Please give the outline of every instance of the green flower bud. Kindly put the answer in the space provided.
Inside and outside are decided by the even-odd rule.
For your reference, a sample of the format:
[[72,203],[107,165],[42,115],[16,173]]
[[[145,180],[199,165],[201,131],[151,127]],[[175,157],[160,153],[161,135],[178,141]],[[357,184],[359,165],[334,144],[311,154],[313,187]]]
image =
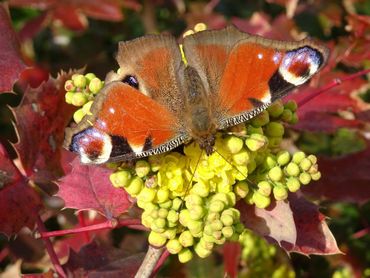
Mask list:
[[136,162],[135,166],[135,170],[138,177],[143,177],[148,175],[150,171],[150,166],[148,162],[144,160],[140,160]]
[[168,212],[167,219],[170,222],[176,223],[179,219],[179,215],[178,212],[174,210],[171,210]]
[[252,134],[256,134],[263,135],[264,134],[263,129],[262,127],[253,127],[252,125],[248,125],[247,128],[247,134],[252,135]]
[[227,202],[228,206],[232,207],[235,206],[236,202],[236,197],[235,193],[230,191],[231,192],[226,193],[227,195]]
[[292,110],[290,111],[295,112],[297,109],[297,104],[294,100],[290,100],[284,104],[284,107],[287,109]]
[[185,209],[184,209],[180,211],[179,218],[180,223],[184,226],[187,226],[189,221],[191,220],[190,215],[190,214],[189,210]]
[[267,169],[270,169],[276,166],[277,164],[277,162],[275,156],[271,154],[270,154],[268,155],[267,155],[265,159],[264,164]]
[[244,145],[243,140],[235,136],[229,136],[224,140],[226,148],[233,154],[235,154],[241,151]]
[[192,235],[197,234],[203,230],[203,223],[200,221],[190,219],[187,223],[187,226],[189,230],[192,234]]
[[212,251],[211,250],[213,249],[214,245],[214,243],[212,242],[207,241],[202,238],[201,238],[198,243],[199,244],[205,249]]
[[278,148],[280,145],[282,141],[282,137],[270,137],[269,140],[269,147],[273,149],[274,148]]
[[215,240],[213,241],[216,242],[223,237],[221,230],[222,229],[215,231],[214,231],[212,235]]
[[80,92],[76,92],[75,94],[74,92],[71,102],[71,104],[78,107],[81,106],[83,106],[88,101],[87,97],[84,93]]
[[162,203],[159,203],[159,204],[161,208],[170,209],[172,206],[173,205],[171,200],[168,200]]
[[65,95],[65,102],[69,104],[73,104],[72,103],[74,92],[68,91]]
[[221,201],[217,200],[213,201],[212,201],[209,206],[209,210],[212,212],[219,212],[223,211],[225,207],[225,203]]
[[193,186],[191,190],[191,194],[194,194],[204,198],[208,196],[209,194],[209,186],[204,185],[206,184],[200,183],[198,182]]
[[265,132],[266,130],[266,135],[272,137],[282,137],[284,134],[284,126],[279,122],[270,122],[266,125]]
[[236,153],[232,156],[233,161],[238,165],[243,165],[247,164],[250,158],[249,154],[247,150],[241,150],[240,152]]
[[284,109],[284,110],[280,117],[282,121],[289,123],[290,123],[293,117],[293,113],[292,111],[288,109]]
[[158,211],[158,217],[163,218],[163,219],[167,217],[169,212],[168,210],[164,208],[160,208]]
[[213,243],[215,242],[215,238],[211,235],[206,234],[204,233],[202,237],[202,241],[203,240],[208,243]]
[[282,151],[277,154],[277,163],[282,166],[283,166],[289,163],[291,158],[291,157],[288,151]]
[[223,214],[222,214],[220,219],[224,226],[231,226],[233,224],[234,220],[232,216],[233,215]]
[[156,207],[156,209],[151,210],[150,215],[152,218],[158,218],[158,211],[159,211]]
[[175,239],[176,237],[177,232],[177,228],[168,229],[168,228],[163,232],[165,233],[163,233],[166,238],[172,240],[170,239]]
[[192,206],[189,210],[190,214],[190,218],[193,220],[199,220],[203,217],[205,212],[202,206],[199,205],[196,205]]
[[269,197],[272,191],[272,185],[267,181],[261,181],[257,184],[258,188],[258,192],[262,195],[268,197]]
[[93,94],[97,94],[102,88],[103,86],[103,82],[98,78],[94,78],[90,81],[89,85],[89,89]]
[[196,243],[194,250],[200,258],[205,258],[209,256],[212,252],[211,250],[205,249],[202,245],[198,243],[197,245]]
[[154,199],[156,195],[156,191],[154,189],[150,188],[144,187],[141,191],[137,197],[137,198],[146,202],[152,202]]
[[220,219],[220,214],[217,212],[209,212],[206,218],[206,220],[212,222],[212,221]]
[[318,170],[318,172],[311,174],[311,176],[312,180],[316,181],[320,179],[321,178],[321,174]]
[[257,206],[255,207],[257,207],[262,209],[268,207],[270,204],[270,198],[265,196],[261,194],[257,191],[255,191],[252,196],[253,203]]
[[300,174],[299,177],[299,181],[304,185],[306,185],[310,183],[311,181],[311,175],[307,173],[304,172]]
[[81,123],[81,121],[85,115],[82,109],[78,109],[78,110],[74,112],[73,118],[76,123],[78,124],[80,121]]
[[168,189],[161,188],[159,189],[158,189],[157,193],[157,197],[158,203],[163,203],[169,200],[170,193]]
[[256,169],[257,165],[255,160],[250,160],[248,164],[247,165],[248,173],[251,173]]
[[179,198],[175,198],[174,200],[173,198],[172,204],[172,208],[173,210],[178,211],[181,206],[181,205],[183,201]]
[[178,258],[181,263],[185,263],[191,260],[193,256],[192,252],[187,248],[183,248],[178,254]]
[[286,173],[290,176],[296,177],[300,174],[300,170],[298,165],[295,163],[294,162],[290,162],[285,168]]
[[249,192],[245,198],[244,199],[245,203],[249,205],[253,205],[254,203],[253,197],[254,193],[253,191],[249,191]]
[[210,225],[209,223],[205,225],[203,233],[204,232],[206,234],[211,236],[213,234],[213,230],[211,224]]
[[84,88],[86,86],[87,80],[84,75],[79,74],[75,76],[72,76],[73,81],[73,85],[76,87],[80,88]]
[[263,111],[255,117],[251,119],[250,123],[255,127],[260,127],[265,125],[270,121],[269,116],[269,115],[268,111],[265,110]]
[[281,180],[283,176],[283,172],[279,166],[277,166],[273,167],[273,168],[269,170],[268,174],[269,178],[273,181],[279,181]]
[[66,92],[71,91],[73,93],[75,90],[76,89],[74,85],[72,80],[67,80],[65,83],[64,87],[65,91],[68,91]]
[[234,226],[235,232],[240,234],[246,230],[244,225],[242,223],[238,223]]
[[143,180],[138,177],[134,177],[129,183],[129,184],[125,189],[130,195],[135,197],[136,195],[140,193],[144,186],[144,184]]
[[186,207],[189,209],[194,206],[199,205],[199,206],[203,205],[203,200],[199,195],[191,194],[185,197]]
[[82,109],[85,114],[91,114],[90,110],[93,103],[93,101],[90,101],[88,102],[82,106]]
[[175,254],[179,253],[182,249],[183,247],[178,240],[179,239],[172,239],[167,242],[166,247],[169,253],[174,254]]
[[311,160],[307,158],[303,158],[301,162],[299,164],[300,168],[304,171],[308,171],[311,168],[312,164]]
[[186,230],[179,235],[179,240],[180,244],[184,247],[188,247],[193,246],[194,242],[194,238],[191,233],[190,231]]
[[283,112],[284,111],[284,107],[281,101],[282,100],[277,100],[268,107],[267,110],[270,116],[274,118],[278,118]]
[[166,226],[166,220],[162,218],[158,218],[154,220],[153,223],[155,226],[156,227],[160,229],[165,228]]
[[87,73],[86,75],[85,73],[85,78],[86,78],[88,83],[92,81],[91,80],[95,78],[97,76],[93,73]]
[[222,233],[225,238],[230,238],[234,233],[234,231],[233,227],[229,226],[224,227],[222,229]]
[[291,124],[293,125],[296,124],[299,120],[297,113],[293,113],[292,116],[290,123]]
[[241,198],[245,198],[247,195],[249,191],[249,187],[247,183],[245,182],[237,182],[234,186],[234,193]]
[[282,186],[278,185],[277,185],[275,186],[274,186],[273,190],[273,194],[276,200],[285,200],[288,196],[288,192],[286,188]]
[[162,234],[152,231],[151,231],[148,237],[148,242],[153,246],[157,247],[161,247],[165,244],[167,240]]
[[245,143],[248,148],[252,151],[257,151],[267,145],[268,141],[268,140],[264,135],[258,134],[251,134],[250,137],[245,140]]
[[287,187],[290,192],[295,192],[299,190],[300,188],[300,184],[299,180],[295,177],[291,177],[289,178],[288,178],[286,183]]
[[293,162],[297,164],[299,164],[306,156],[306,154],[304,152],[300,151],[295,153],[294,152],[292,159]]
[[221,220],[215,220],[211,223],[210,224],[213,231],[220,231],[223,227],[224,225]]
[[311,156],[310,154],[307,158],[311,161],[313,165],[317,163],[317,157],[316,156],[311,154]]
[[111,174],[110,176],[110,180],[114,187],[127,187],[131,180],[131,173],[127,170],[122,170]]
[[142,221],[141,221],[144,226],[148,228],[152,228],[151,227],[153,221],[153,218],[150,216],[145,216],[145,218],[143,214],[142,217]]

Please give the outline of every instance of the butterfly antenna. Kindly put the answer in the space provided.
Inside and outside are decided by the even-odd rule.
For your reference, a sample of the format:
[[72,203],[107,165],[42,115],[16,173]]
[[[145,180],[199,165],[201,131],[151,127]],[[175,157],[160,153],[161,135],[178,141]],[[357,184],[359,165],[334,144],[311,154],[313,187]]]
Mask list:
[[203,155],[203,151],[202,149],[198,159],[193,172],[191,173],[191,177],[188,184],[187,183],[186,189],[184,195],[181,199],[181,204],[179,210],[180,212],[183,207],[185,199],[185,198],[190,190],[192,182],[199,164],[202,156]]

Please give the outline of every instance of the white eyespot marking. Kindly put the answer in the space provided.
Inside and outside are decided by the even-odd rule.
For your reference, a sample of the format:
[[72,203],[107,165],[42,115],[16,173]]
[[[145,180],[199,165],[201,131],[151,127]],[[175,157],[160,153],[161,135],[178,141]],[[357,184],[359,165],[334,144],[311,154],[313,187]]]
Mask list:
[[271,103],[271,95],[270,90],[267,90],[264,95],[261,99],[261,100],[264,104],[268,104]]
[[93,163],[96,164],[100,164],[105,162],[109,160],[112,149],[112,144],[110,136],[104,132],[99,131],[93,128],[92,128],[85,131],[81,136],[75,143],[78,144],[78,153],[80,154],[81,162],[87,164]]
[[258,59],[262,59],[263,58],[263,54],[262,53],[258,53],[258,56],[257,54]]
[[278,52],[274,54],[272,60],[273,58],[273,62],[276,64],[278,64],[280,61],[281,57],[281,53]]
[[286,53],[281,64],[279,68],[279,72],[283,79],[288,82],[296,86],[300,85],[306,82],[311,76],[317,72],[322,62],[322,57],[320,53],[316,50],[307,46],[293,50]]
[[130,146],[134,153],[141,153],[143,150],[143,145],[134,145],[129,143]]
[[110,113],[113,114],[115,113],[115,109],[112,107],[110,107],[109,110]]

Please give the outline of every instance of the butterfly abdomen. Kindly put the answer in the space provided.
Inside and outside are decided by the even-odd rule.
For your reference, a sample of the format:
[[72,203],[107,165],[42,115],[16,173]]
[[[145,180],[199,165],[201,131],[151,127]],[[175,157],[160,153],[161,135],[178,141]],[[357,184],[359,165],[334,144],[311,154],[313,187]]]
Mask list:
[[205,149],[208,154],[212,153],[214,142],[214,135],[216,130],[212,115],[206,90],[198,73],[193,67],[187,66],[184,72],[185,74],[186,106],[185,116],[187,129],[192,138],[197,141],[201,148]]

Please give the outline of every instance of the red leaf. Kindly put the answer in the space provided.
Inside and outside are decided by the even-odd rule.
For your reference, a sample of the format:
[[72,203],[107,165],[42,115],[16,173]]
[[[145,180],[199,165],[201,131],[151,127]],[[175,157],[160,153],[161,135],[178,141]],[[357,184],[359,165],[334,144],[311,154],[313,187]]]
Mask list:
[[17,80],[19,75],[25,67],[20,57],[18,40],[14,31],[12,27],[8,12],[7,5],[3,3],[0,3],[0,47],[1,50],[0,55],[0,92],[8,92],[12,91],[13,84]]
[[240,201],[239,209],[241,209],[241,221],[248,228],[263,236],[269,241],[273,240],[279,243],[283,249],[289,252],[296,252],[308,255],[312,254],[325,255],[340,253],[335,240],[325,221],[325,216],[319,212],[317,206],[309,202],[302,197],[299,197],[295,194],[291,194],[288,200],[282,201],[275,201],[266,209],[259,209],[254,206],[250,206]]
[[0,145],[0,232],[4,233],[9,236],[17,233],[22,227],[26,226],[32,229],[37,217],[37,213],[41,206],[39,197],[33,189],[27,185],[26,179],[21,174],[10,159],[2,145]]
[[64,96],[64,83],[71,75],[71,73],[67,74],[63,73],[56,79],[50,78],[36,89],[30,88],[25,92],[21,103],[18,107],[13,109],[16,120],[16,126],[19,140],[15,147],[24,168],[28,177],[39,183],[47,183],[60,177],[63,173],[61,165],[61,148],[64,138],[64,130],[71,118],[75,108],[65,103]]
[[241,210],[241,220],[244,225],[248,228],[256,232],[260,235],[265,237],[269,241],[276,241],[280,246],[284,243],[295,244],[297,238],[297,234],[291,209],[287,201],[278,201],[272,203],[268,208],[264,209],[260,209],[254,206],[247,205],[242,202],[239,202]]
[[367,149],[361,152],[338,158],[320,157],[318,162],[322,178],[316,182],[304,187],[303,189],[305,193],[316,198],[322,198],[335,201],[356,202],[362,204],[370,200],[370,145]]
[[97,242],[93,242],[81,248],[80,252],[76,253],[71,249],[70,252],[70,256],[68,261],[63,267],[74,277],[105,277],[134,277],[144,257],[144,253],[141,253],[130,256],[123,250],[110,247],[100,246]]
[[65,207],[81,210],[94,209],[109,219],[116,217],[125,212],[131,205],[128,194],[124,190],[120,189],[114,188],[109,179],[109,176],[112,172],[112,170],[102,167],[80,164],[79,159],[75,159],[72,163],[72,171],[59,182],[59,191],[57,195],[65,200]]
[[304,198],[292,193],[289,197],[289,201],[297,231],[297,240],[294,246],[290,248],[285,246],[284,249],[290,252],[295,252],[308,255],[312,254],[321,255],[328,255],[341,253],[338,247],[335,239],[325,221],[325,216],[319,212],[318,208],[315,204],[311,203]]
[[85,15],[83,14],[73,6],[69,4],[61,4],[57,6],[52,10],[53,18],[62,22],[64,26],[72,30],[79,31],[86,29],[88,23]]
[[227,275],[227,277],[237,277],[238,271],[239,261],[240,263],[241,248],[240,244],[237,242],[228,242],[224,244],[223,251],[224,262],[225,272]]

